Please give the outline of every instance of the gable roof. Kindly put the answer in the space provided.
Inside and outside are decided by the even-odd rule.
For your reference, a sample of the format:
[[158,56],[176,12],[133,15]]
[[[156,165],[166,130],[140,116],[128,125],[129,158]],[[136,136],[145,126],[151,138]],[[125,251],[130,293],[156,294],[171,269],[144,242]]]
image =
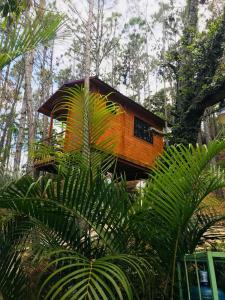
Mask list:
[[[132,110],[146,118],[150,119],[162,127],[165,126],[165,121],[145,108],[141,105],[124,95],[118,91],[108,84],[98,78],[99,77],[93,76],[95,77],[90,77],[90,88],[92,89],[93,87],[97,88],[99,92],[106,95],[111,93],[111,98],[113,98],[113,101],[125,107],[127,106]],[[84,78],[79,80],[75,80],[68,82],[64,84],[38,109],[38,112],[42,113],[50,117],[51,112],[54,108],[56,104],[57,104],[61,101],[61,97],[66,93],[64,92],[65,88],[72,87],[76,86],[76,85],[80,86],[84,84]]]

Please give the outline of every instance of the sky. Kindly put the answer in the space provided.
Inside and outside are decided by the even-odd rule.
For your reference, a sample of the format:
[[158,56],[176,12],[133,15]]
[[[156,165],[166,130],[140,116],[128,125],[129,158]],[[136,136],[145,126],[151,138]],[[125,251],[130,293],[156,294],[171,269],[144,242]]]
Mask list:
[[[159,6],[159,2],[166,3],[170,2],[170,0],[105,0],[106,14],[111,14],[112,11],[121,12],[123,19],[123,24],[128,21],[131,16],[140,16],[145,19],[150,23],[151,21],[151,16],[158,11]],[[87,20],[88,4],[88,0],[56,0],[56,6],[60,12],[64,12],[70,15],[69,5],[73,5],[76,9],[80,17]],[[64,41],[60,41],[60,43],[56,43],[55,54],[54,58],[56,63],[56,58],[65,53],[68,48],[71,39],[67,39]],[[152,31],[153,35],[151,37],[152,41],[152,45],[156,45],[156,40],[162,37],[162,25],[157,25],[154,27],[152,27]],[[153,93],[157,91],[162,85],[154,76],[151,80],[151,84]],[[183,10],[185,6],[186,0],[174,0],[174,4],[179,10]],[[64,61],[64,67],[67,67],[69,65],[69,61]],[[154,49],[152,49],[152,55],[154,55]],[[200,26],[203,26],[203,23],[201,22]],[[124,92],[124,89],[119,91]],[[150,42],[150,49],[151,47],[151,40]],[[204,16],[204,11],[202,11],[202,12]],[[62,68],[62,64],[60,67]]]

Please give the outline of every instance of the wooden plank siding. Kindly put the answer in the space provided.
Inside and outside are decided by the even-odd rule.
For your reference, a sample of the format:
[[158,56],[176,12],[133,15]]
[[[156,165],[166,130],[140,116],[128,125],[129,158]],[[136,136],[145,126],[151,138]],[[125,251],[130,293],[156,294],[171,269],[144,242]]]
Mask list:
[[[154,134],[153,137],[153,142],[152,144],[135,136],[134,135],[134,117],[136,116],[150,125],[160,130],[164,129],[158,125],[151,120],[150,121],[146,118],[141,115],[134,112],[127,107],[121,107],[122,113],[114,117],[111,122],[110,127],[101,138],[99,142],[103,141],[107,137],[113,137],[115,140],[115,155],[118,157],[144,167],[148,168],[154,165],[154,161],[159,154],[162,153],[164,144],[162,136]],[[72,133],[67,131],[65,138],[64,151],[68,152],[75,149],[71,149],[71,141],[76,141],[76,130]],[[112,100],[110,96],[108,100]]]

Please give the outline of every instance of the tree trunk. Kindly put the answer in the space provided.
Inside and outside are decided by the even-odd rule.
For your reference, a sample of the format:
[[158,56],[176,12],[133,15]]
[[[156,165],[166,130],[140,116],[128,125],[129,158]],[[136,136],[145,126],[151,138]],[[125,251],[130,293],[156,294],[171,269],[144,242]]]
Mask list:
[[85,160],[87,165],[90,165],[90,138],[89,133],[90,135],[89,120],[89,107],[88,100],[89,102],[88,95],[90,86],[89,82],[90,74],[90,67],[91,63],[90,59],[91,43],[91,31],[93,16],[94,0],[89,0],[89,7],[88,20],[86,34],[86,41],[85,62],[85,80],[84,84],[85,90],[84,109],[83,140],[83,156]]
[[2,153],[3,154],[2,161],[3,166],[7,165],[6,164],[6,161],[9,160],[11,145],[13,131],[12,128],[14,122],[15,110],[19,95],[23,80],[23,74],[18,75],[18,79],[16,87],[14,93],[14,98],[10,111],[8,115],[5,123],[5,127],[4,134],[5,138],[3,140],[3,135],[1,141],[2,147],[4,146]]
[[1,111],[3,106],[4,100],[7,100],[7,88],[9,76],[10,70],[10,64],[7,66],[6,73],[3,83],[1,95],[0,104],[0,111]]
[[25,54],[24,60],[25,62],[25,90],[24,95],[25,99],[27,116],[28,132],[28,153],[27,170],[28,172],[32,170],[32,162],[31,151],[35,138],[35,130],[34,117],[33,112],[34,112],[33,108],[32,95],[32,88],[31,84],[32,78],[33,68],[34,56],[34,52],[32,51],[30,52]]
[[[28,131],[28,153],[27,168],[27,172],[31,172],[33,165],[33,161],[31,155],[31,151],[35,138],[35,130],[34,113],[32,97],[32,76],[33,72],[34,54],[34,50],[31,51],[26,53],[25,53],[24,57],[25,77],[25,81],[24,94],[26,106],[27,119]],[[28,7],[25,12],[25,16],[27,25],[29,25],[31,16],[30,15],[30,9],[31,9],[33,5],[33,1],[32,0],[28,0],[27,5],[28,3]]]
[[204,127],[205,141],[207,146],[212,140],[210,125],[210,117],[209,115],[211,110],[210,109],[206,109],[205,114],[205,119],[203,123]]
[[85,59],[85,87],[88,92],[89,90],[89,82],[90,72],[91,62],[90,58],[91,50],[91,30],[93,18],[93,12],[94,4],[94,0],[89,0],[89,7],[88,20],[86,34],[86,40]]
[[25,132],[26,116],[26,102],[25,95],[24,95],[22,103],[21,114],[19,125],[18,137],[17,138],[16,148],[14,160],[14,171],[17,175],[20,169],[21,158],[23,145],[24,143]]

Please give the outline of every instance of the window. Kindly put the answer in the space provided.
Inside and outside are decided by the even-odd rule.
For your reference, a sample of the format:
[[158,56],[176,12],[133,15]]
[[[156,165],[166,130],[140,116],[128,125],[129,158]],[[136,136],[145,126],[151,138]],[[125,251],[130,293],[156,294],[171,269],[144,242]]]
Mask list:
[[148,142],[149,143],[153,143],[153,136],[149,129],[151,126],[147,123],[136,117],[134,119],[134,134],[135,136],[144,140]]
[[112,114],[116,114],[117,112],[117,107],[115,103],[109,100],[106,101],[106,106],[110,111]]

